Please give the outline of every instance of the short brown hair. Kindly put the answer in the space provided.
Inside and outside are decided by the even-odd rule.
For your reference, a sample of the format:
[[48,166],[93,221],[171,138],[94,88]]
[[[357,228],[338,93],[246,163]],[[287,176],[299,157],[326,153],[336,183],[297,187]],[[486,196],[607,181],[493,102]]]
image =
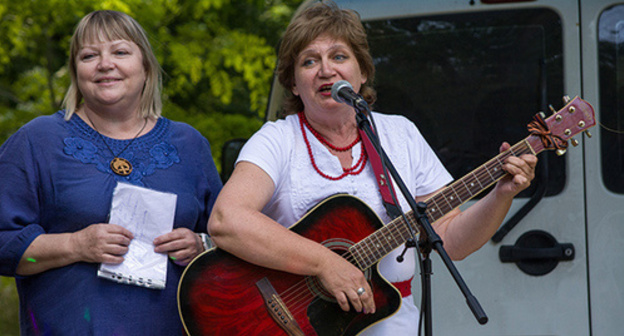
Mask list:
[[343,40],[353,51],[362,72],[366,76],[367,80],[360,89],[360,93],[371,106],[376,101],[376,92],[372,86],[375,70],[367,39],[366,33],[358,13],[348,9],[341,9],[333,2],[317,2],[296,15],[287,28],[281,42],[278,54],[278,64],[276,72],[279,81],[287,90],[287,96],[284,103],[284,113],[288,115],[303,111],[304,106],[300,97],[296,96],[290,91],[294,85],[294,66],[299,53],[314,40],[320,36],[326,34],[335,39]]
[[78,108],[83,100],[83,96],[78,87],[77,83],[76,60],[78,53],[84,44],[100,41],[124,40],[134,42],[140,48],[143,58],[143,64],[146,74],[146,78],[141,99],[140,108],[143,117],[160,117],[162,109],[161,93],[162,85],[162,70],[154,54],[145,32],[138,22],[125,13],[109,10],[99,10],[88,14],[79,22],[71,39],[69,61],[69,68],[71,83],[63,101],[63,106],[65,110],[65,119],[69,119]]

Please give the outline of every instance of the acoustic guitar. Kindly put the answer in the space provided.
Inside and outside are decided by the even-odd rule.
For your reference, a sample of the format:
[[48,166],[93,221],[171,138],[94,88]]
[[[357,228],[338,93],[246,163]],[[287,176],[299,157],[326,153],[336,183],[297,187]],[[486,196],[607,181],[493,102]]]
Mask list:
[[[373,324],[389,317],[399,309],[401,302],[400,293],[378,273],[377,262],[390,252],[404,243],[412,236],[402,216],[384,225],[374,211],[357,198],[347,195],[336,195],[323,200],[289,229],[331,249],[365,272],[373,291],[377,311],[373,314],[342,311],[332,296],[327,293],[317,278],[297,275],[260,267],[244,261],[221,249],[214,248],[201,254],[190,263],[183,274],[178,289],[178,304],[180,316],[188,335],[271,335],[356,335]],[[427,200],[427,215],[432,223],[486,189],[506,175],[502,165],[506,158],[513,155],[517,156],[527,153],[537,154],[545,150],[556,150],[560,155],[564,152],[571,137],[595,125],[594,111],[590,104],[577,97],[572,100],[568,98],[565,106],[546,119],[538,113],[528,127],[531,135],[442,190]],[[412,227],[419,228],[414,214],[410,212],[405,215]],[[424,238],[420,229],[419,240]]]

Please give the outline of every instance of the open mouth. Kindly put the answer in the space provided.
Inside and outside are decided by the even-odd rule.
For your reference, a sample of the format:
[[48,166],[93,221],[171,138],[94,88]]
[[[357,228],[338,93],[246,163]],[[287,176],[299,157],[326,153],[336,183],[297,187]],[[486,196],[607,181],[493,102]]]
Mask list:
[[320,92],[325,93],[331,92],[332,86],[332,84],[325,84],[321,86],[319,90]]

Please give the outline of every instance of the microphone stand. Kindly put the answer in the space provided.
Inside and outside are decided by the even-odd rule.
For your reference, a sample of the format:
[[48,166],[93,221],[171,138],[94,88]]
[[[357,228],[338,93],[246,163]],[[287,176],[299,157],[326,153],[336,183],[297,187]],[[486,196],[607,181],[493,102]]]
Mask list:
[[[420,247],[422,252],[423,268],[423,308],[425,316],[425,336],[432,336],[432,312],[431,289],[431,276],[432,272],[431,261],[429,255],[432,250],[436,250],[440,256],[465,298],[469,307],[479,323],[483,325],[489,320],[476,298],[472,294],[463,280],[461,276],[443,247],[443,242],[432,227],[426,214],[426,203],[422,202],[417,203],[410,193],[380,144],[378,137],[373,132],[369,121],[364,112],[371,113],[367,105],[363,107],[362,104],[353,104],[356,112],[356,120],[358,127],[368,136],[379,155],[383,164],[387,169],[416,216],[418,223],[425,233],[425,239],[419,241],[414,238],[414,242],[418,241]],[[413,237],[415,238],[415,231],[409,221],[405,221]],[[406,243],[405,249],[415,246]]]

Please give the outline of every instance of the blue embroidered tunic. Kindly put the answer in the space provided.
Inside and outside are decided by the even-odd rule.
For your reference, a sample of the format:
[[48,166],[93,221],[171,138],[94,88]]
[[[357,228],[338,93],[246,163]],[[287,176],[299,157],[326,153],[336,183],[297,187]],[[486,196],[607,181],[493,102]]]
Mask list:
[[0,147],[0,275],[15,277],[20,301],[20,327],[23,335],[181,335],[184,331],[177,311],[176,292],[183,268],[168,260],[166,289],[157,290],[116,283],[96,276],[99,264],[81,262],[26,277],[16,276],[16,268],[25,250],[38,235],[46,233],[76,232],[93,223],[106,223],[111,204],[113,190],[119,180],[160,191],[177,193],[177,201],[174,228],[185,227],[197,232],[206,232],[207,220],[216,197],[222,185],[213,161],[208,141],[189,125],[160,118],[150,132],[136,139],[119,156],[129,160],[133,167],[132,173],[125,177],[114,174],[108,166],[114,154],[119,154],[131,140],[117,140],[101,136],[75,114],[68,122],[63,119],[63,110],[53,115],[38,117],[22,127]]

